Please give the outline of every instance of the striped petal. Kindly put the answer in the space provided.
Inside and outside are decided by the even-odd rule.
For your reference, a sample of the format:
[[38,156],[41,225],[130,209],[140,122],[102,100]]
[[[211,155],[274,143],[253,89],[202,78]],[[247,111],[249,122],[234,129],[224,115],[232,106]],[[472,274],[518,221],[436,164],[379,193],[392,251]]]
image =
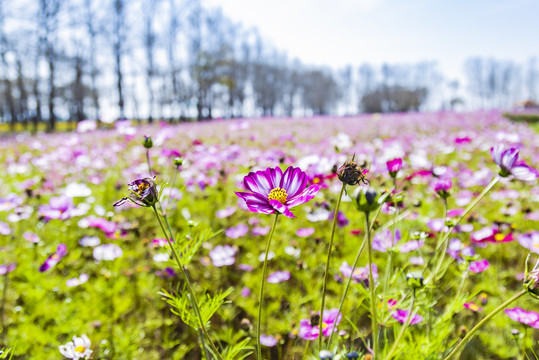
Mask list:
[[310,186],[310,187],[300,194],[292,198],[287,201],[286,205],[290,208],[300,205],[309,201],[315,197],[317,192],[320,190],[321,186],[318,184],[314,184]]
[[511,170],[512,175],[514,175],[516,179],[523,181],[530,182],[535,181],[538,177],[539,175],[536,169],[530,167],[526,165],[518,165],[513,167]]
[[502,145],[498,145],[496,146],[491,148],[491,155],[495,163],[499,165],[500,167],[502,164],[502,154],[504,150],[504,148]]
[[518,149],[514,148],[510,148],[502,152],[502,162],[501,166],[508,170],[512,169],[515,163],[518,159],[519,153]]
[[259,194],[265,198],[274,187],[272,183],[271,178],[265,173],[268,171],[257,171],[256,173],[250,172],[244,179],[244,187],[254,193]]
[[269,179],[271,182],[272,187],[270,190],[280,186],[282,177],[283,177],[283,173],[281,169],[278,167],[274,168],[266,168],[268,169],[264,172],[268,178],[269,175]]
[[289,197],[293,197],[297,195],[304,190],[307,183],[306,174],[299,168],[295,168],[291,166],[285,172],[281,180],[280,187],[286,190]]
[[263,204],[259,202],[251,201],[246,201],[246,204],[249,210],[253,212],[267,214],[273,214],[276,210],[267,203]]
[[276,200],[269,200],[270,205],[276,210],[287,217],[291,218],[295,218],[296,216],[291,212],[287,206]]

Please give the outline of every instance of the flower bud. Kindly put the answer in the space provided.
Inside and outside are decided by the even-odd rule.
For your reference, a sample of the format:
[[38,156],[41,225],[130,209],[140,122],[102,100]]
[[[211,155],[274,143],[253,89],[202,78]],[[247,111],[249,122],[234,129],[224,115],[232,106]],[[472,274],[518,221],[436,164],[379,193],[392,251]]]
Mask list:
[[356,205],[357,209],[366,213],[376,210],[380,206],[383,201],[380,196],[374,188],[370,187],[359,189],[356,195],[355,200]]
[[337,175],[340,181],[347,185],[356,185],[361,182],[367,183],[365,176],[367,170],[362,170],[353,160],[349,162],[345,162],[337,171]]
[[517,329],[512,329],[511,332],[512,337],[516,340],[520,337],[520,331]]
[[402,165],[402,160],[401,158],[397,158],[386,162],[387,169],[389,173],[392,178],[396,178],[398,171],[401,169]]
[[146,135],[144,135],[143,143],[142,143],[145,148],[149,149],[153,147],[153,142],[150,136]]
[[424,285],[424,279],[422,275],[421,274],[413,273],[408,273],[406,276],[408,285],[413,289],[418,289],[423,287]]
[[332,360],[334,355],[333,354],[333,353],[327,350],[323,350],[319,352],[319,359],[322,360]]
[[179,157],[175,157],[173,161],[174,165],[177,167],[182,166],[183,162],[183,159]]
[[433,186],[434,190],[441,198],[446,199],[450,197],[451,195],[452,181],[449,179],[439,179],[439,180],[435,182]]
[[526,275],[524,281],[524,286],[527,291],[529,295],[536,299],[539,299],[539,269],[536,268]]
[[420,232],[416,231],[411,234],[410,237],[413,240],[420,240],[424,239],[428,237],[428,234],[424,232]]
[[347,354],[346,353],[346,358],[350,360],[354,360],[359,359],[359,354],[355,351],[353,351],[351,352]]

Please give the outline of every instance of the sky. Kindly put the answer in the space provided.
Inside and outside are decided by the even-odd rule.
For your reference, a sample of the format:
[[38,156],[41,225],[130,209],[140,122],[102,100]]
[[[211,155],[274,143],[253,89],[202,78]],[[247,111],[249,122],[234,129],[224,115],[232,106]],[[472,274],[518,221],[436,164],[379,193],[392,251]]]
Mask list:
[[451,78],[462,78],[464,59],[474,56],[492,57],[502,60],[511,60],[524,64],[531,56],[539,57],[539,1],[533,0],[354,0],[204,0],[208,7],[221,7],[225,15],[248,28],[256,27],[264,39],[268,40],[278,49],[287,52],[290,58],[297,58],[307,65],[326,65],[337,68],[350,64],[356,66],[366,62],[376,65],[384,63],[414,63],[424,60],[437,61],[440,71]]

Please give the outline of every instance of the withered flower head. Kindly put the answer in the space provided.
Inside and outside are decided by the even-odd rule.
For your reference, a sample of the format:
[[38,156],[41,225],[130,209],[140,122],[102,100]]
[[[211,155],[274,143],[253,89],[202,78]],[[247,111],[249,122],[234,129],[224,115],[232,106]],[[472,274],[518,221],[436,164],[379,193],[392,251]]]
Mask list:
[[345,162],[337,171],[337,174],[340,181],[347,185],[355,186],[361,182],[367,185],[368,182],[365,176],[368,171],[367,169],[363,169],[353,160]]

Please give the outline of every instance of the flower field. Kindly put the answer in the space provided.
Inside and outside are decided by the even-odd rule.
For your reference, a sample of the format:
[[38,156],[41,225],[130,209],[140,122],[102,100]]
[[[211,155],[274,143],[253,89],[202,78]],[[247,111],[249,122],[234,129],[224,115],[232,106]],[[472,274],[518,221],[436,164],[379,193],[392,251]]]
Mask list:
[[20,135],[0,139],[0,231],[1,359],[349,359],[539,359],[539,188],[536,180],[539,161],[539,134],[525,123],[512,123],[497,112],[368,115],[342,118],[222,120],[210,122],[136,127],[126,120],[109,129],[96,129],[94,121],[81,122],[76,133]]

